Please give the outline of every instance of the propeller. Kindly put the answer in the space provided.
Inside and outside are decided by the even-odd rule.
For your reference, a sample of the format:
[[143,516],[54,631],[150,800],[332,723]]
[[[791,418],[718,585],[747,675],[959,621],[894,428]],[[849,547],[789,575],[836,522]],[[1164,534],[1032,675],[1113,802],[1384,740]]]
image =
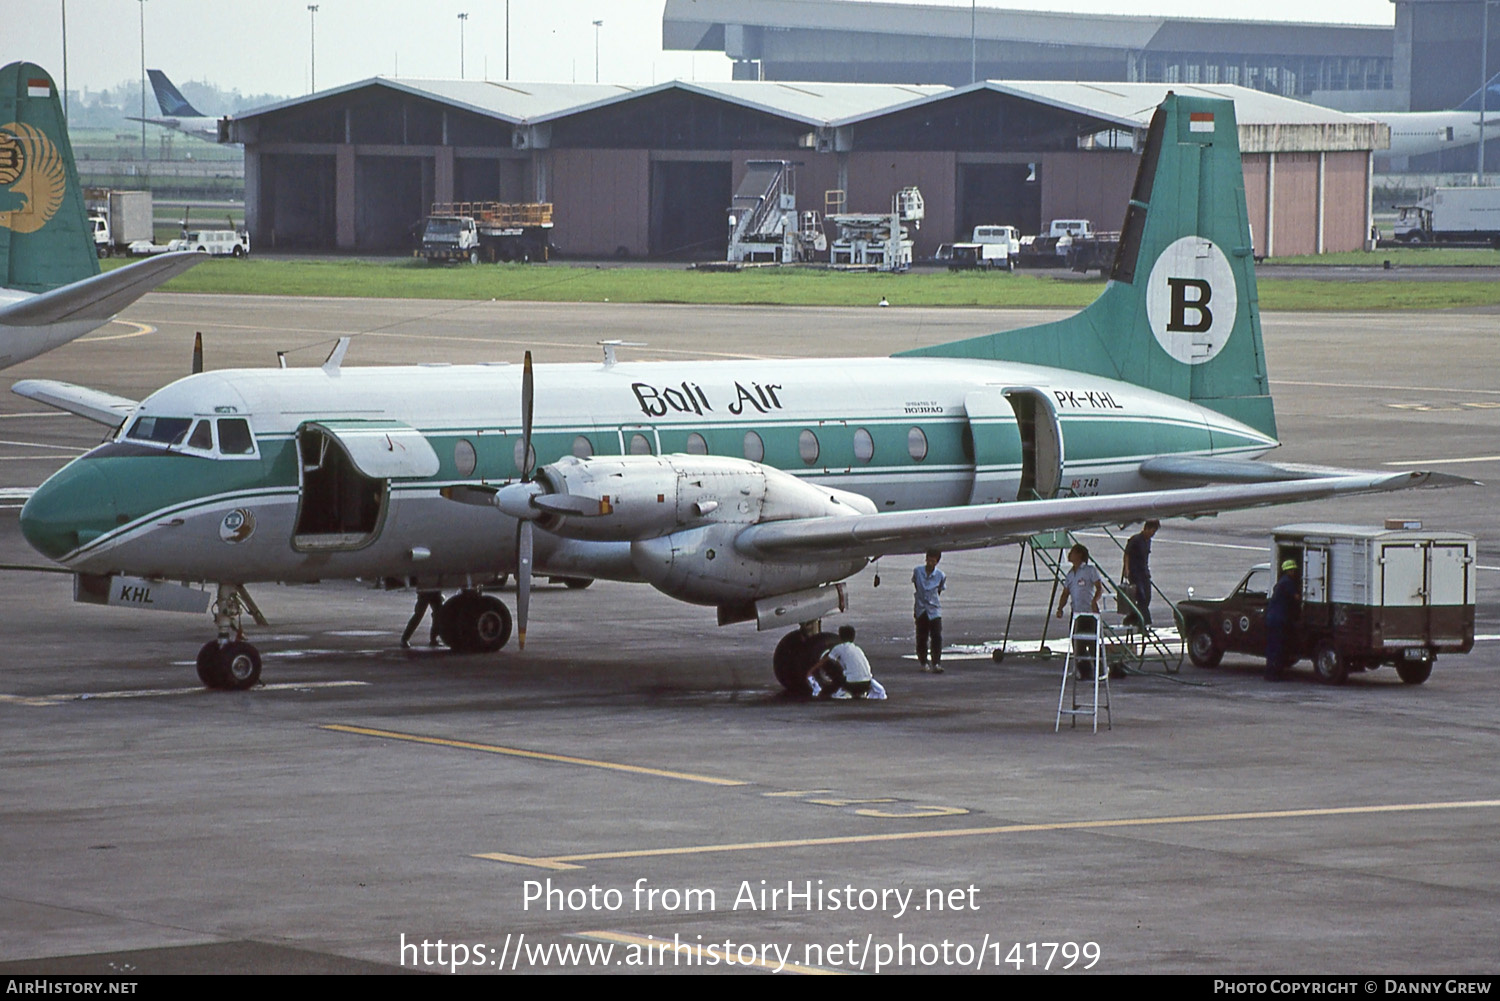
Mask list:
[[[534,546],[533,517],[524,517],[517,521],[517,625],[519,650],[524,650],[526,639]],[[531,488],[534,462],[531,442],[534,410],[534,382],[532,356],[529,350],[524,355],[522,382],[522,441],[521,484]]]

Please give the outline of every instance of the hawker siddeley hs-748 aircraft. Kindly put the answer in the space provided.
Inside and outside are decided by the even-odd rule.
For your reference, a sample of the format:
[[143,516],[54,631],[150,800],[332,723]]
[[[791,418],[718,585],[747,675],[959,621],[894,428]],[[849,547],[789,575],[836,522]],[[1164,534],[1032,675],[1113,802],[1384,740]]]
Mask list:
[[40,355],[100,327],[143,294],[203,259],[190,252],[165,255],[100,274],[92,228],[87,216],[58,95],[50,75],[34,64],[14,63],[0,69],[0,287],[0,369]]
[[[199,676],[211,687],[246,688],[259,678],[260,657],[239,631],[249,582],[396,578],[422,588],[461,587],[440,609],[440,634],[457,650],[496,650],[510,638],[511,614],[483,585],[514,573],[523,647],[532,573],[646,583],[679,600],[717,608],[719,624],[754,621],[763,629],[811,621],[846,606],[843,581],[882,554],[997,545],[1048,530],[1217,511],[1430,483],[1431,475],[1302,471],[1249,460],[1278,444],[1262,349],[1233,103],[1170,96],[1153,117],[1111,281],[1093,305],[1067,320],[874,359],[629,363],[607,354],[602,365],[420,367],[343,367],[344,340],[321,368],[211,371],[179,380],[139,403],[61,383],[21,382],[14,389],[119,428],[112,439],[70,463],[39,488],[20,514],[23,533],[36,549],[76,572],[79,598],[142,607],[208,609],[210,595],[218,634],[198,655]],[[784,640],[777,678],[794,688],[808,667]]]

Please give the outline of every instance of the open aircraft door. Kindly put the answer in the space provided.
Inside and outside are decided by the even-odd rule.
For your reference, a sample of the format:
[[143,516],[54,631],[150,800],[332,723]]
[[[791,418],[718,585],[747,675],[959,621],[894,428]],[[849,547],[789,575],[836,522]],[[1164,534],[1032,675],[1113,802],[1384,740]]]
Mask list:
[[1063,480],[1064,452],[1061,425],[1049,394],[1029,386],[977,391],[966,396],[965,403],[973,444],[975,475],[969,504],[977,504],[1056,497]]
[[390,480],[429,478],[437,473],[441,464],[430,444],[415,428],[393,421],[352,420],[307,422],[298,428],[299,478],[299,506],[292,547],[302,551],[350,550],[364,547],[377,538],[387,510]]

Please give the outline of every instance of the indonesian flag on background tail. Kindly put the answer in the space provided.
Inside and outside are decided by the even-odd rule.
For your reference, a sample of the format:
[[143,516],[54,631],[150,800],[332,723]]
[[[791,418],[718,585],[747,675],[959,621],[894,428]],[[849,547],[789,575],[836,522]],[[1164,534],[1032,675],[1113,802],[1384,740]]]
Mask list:
[[34,78],[27,81],[27,91],[28,97],[37,98],[46,98],[50,96],[51,92],[49,81],[44,78],[38,79]]
[[1214,114],[1211,112],[1192,112],[1190,115],[1190,132],[1214,132]]

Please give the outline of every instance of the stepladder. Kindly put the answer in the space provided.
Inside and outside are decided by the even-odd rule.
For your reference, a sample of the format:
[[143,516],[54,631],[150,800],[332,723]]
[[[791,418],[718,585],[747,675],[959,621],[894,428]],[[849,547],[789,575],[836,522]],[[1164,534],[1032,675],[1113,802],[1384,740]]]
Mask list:
[[1075,728],[1080,717],[1091,720],[1093,732],[1097,732],[1100,714],[1103,713],[1106,729],[1112,729],[1110,710],[1110,683],[1104,622],[1097,612],[1081,612],[1073,615],[1068,640],[1068,648],[1063,668],[1054,732],[1059,731],[1062,718],[1070,718],[1070,728]]

